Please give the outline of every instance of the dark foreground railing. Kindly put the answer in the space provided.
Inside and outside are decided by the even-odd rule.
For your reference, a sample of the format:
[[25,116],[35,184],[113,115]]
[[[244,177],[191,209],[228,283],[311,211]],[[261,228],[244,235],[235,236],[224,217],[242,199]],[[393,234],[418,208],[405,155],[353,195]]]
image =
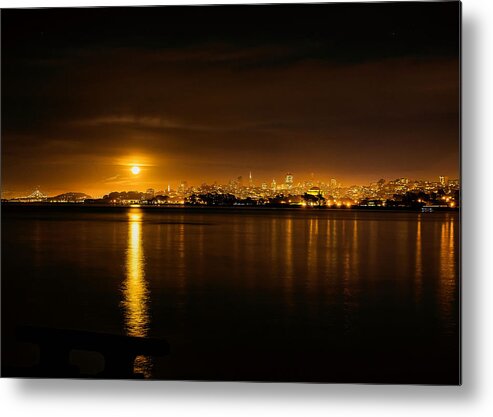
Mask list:
[[21,376],[46,377],[81,377],[78,368],[70,364],[69,355],[72,350],[93,351],[101,353],[105,361],[105,367],[103,371],[90,377],[105,378],[139,378],[143,376],[134,372],[134,363],[137,356],[164,356],[170,352],[168,343],[161,339],[145,338],[72,330],[68,330],[29,326],[22,326],[17,329],[17,337],[19,341],[33,343],[39,346],[40,354],[39,365],[24,371],[30,375],[17,375]]

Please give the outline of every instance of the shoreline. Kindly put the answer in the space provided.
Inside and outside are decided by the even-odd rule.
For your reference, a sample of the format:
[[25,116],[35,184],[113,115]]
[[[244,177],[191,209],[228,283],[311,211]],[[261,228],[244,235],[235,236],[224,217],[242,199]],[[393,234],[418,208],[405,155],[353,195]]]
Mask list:
[[[412,207],[390,207],[368,206],[335,207],[325,207],[280,206],[231,205],[150,205],[144,204],[142,205],[136,204],[127,205],[119,204],[112,205],[104,204],[66,203],[57,203],[35,202],[30,203],[8,202],[2,202],[0,207],[5,208],[68,208],[97,209],[120,210],[124,209],[137,208],[148,210],[159,210],[163,211],[170,210],[233,210],[244,211],[248,210],[257,211],[261,210],[270,211],[332,211],[345,212],[350,211],[393,212],[409,212],[422,213],[421,207],[416,208]],[[460,207],[434,207],[432,212],[460,212]]]

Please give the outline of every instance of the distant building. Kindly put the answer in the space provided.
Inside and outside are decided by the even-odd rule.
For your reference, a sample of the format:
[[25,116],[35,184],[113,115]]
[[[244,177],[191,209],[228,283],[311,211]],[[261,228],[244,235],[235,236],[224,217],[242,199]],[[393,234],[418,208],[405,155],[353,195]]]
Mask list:
[[155,195],[155,190],[152,188],[150,188],[146,190],[146,192],[145,196],[147,200],[153,199]]
[[[180,183],[179,190],[178,190],[180,194],[181,194],[185,193],[188,189],[188,182],[183,180]],[[170,192],[169,190],[168,193]]]
[[312,186],[307,192],[307,194],[318,197],[322,197],[324,196],[324,192],[322,191],[320,187],[316,186]]
[[292,187],[293,183],[293,175],[291,173],[287,173],[286,175],[285,182],[286,188],[289,189]]
[[450,186],[448,187],[455,188],[459,188],[459,180],[457,179],[453,179],[455,180],[449,180],[448,185]]

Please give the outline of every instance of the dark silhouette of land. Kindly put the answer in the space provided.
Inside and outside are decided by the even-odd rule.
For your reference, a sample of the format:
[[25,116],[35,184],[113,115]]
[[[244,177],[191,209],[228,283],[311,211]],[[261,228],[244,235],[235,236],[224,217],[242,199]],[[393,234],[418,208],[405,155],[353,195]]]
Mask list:
[[[17,332],[18,341],[36,344],[39,348],[39,363],[32,367],[19,368],[9,367],[2,369],[2,376],[15,377],[44,377],[55,378],[74,377],[78,378],[85,377],[90,377],[114,379],[122,379],[143,378],[142,374],[134,372],[134,365],[136,357],[141,355],[148,356],[162,356],[168,354],[170,350],[168,343],[161,339],[143,338],[75,330],[56,329],[52,328],[32,326],[18,326]],[[94,351],[102,354],[105,361],[104,371],[94,375],[82,374],[76,365],[71,364],[69,358],[70,352],[75,349],[86,351]]]

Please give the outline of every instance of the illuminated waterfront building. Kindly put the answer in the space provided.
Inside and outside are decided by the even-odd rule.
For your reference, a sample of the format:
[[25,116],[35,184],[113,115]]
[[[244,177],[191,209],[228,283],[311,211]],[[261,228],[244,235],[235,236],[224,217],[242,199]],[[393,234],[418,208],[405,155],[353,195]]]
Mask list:
[[319,196],[323,197],[324,195],[324,194],[320,187],[316,186],[312,186],[307,192],[307,194],[314,196],[321,197]]

